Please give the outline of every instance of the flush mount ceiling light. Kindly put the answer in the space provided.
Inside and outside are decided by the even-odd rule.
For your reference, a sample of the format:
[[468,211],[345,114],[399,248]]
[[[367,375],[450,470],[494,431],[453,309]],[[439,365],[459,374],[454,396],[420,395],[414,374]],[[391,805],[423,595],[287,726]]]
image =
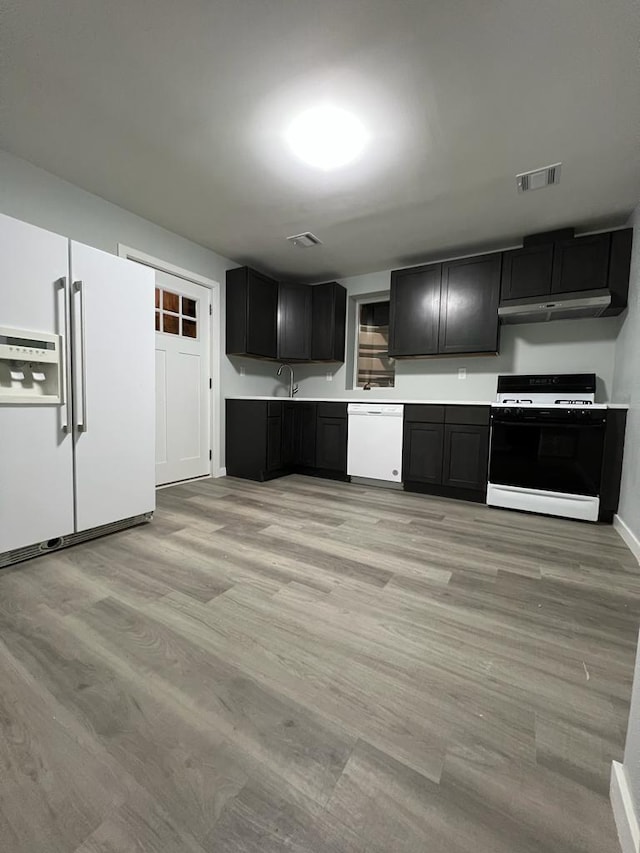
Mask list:
[[286,139],[291,150],[303,161],[312,166],[327,171],[345,166],[360,156],[368,140],[368,135],[363,125],[356,117],[344,110],[330,105],[324,105],[306,111],[297,117],[287,129]]

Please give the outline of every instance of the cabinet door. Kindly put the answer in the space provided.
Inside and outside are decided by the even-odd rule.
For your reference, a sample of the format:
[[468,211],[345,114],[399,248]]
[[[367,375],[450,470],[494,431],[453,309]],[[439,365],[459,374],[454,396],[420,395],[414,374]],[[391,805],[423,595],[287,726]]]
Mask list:
[[306,285],[286,283],[280,283],[279,288],[278,315],[278,357],[283,360],[295,360],[300,361],[309,360],[311,356],[311,328],[312,288]]
[[553,243],[530,246],[503,253],[503,260],[501,282],[501,301],[530,297],[547,296],[551,291],[551,286],[553,259]]
[[283,467],[288,468],[295,466],[297,459],[298,416],[296,403],[284,403],[283,408],[282,459]]
[[438,353],[438,337],[440,320],[441,278],[442,265],[436,264],[412,269],[393,271],[391,275],[389,356],[409,356],[430,355]]
[[312,286],[312,326],[311,359],[315,361],[329,361],[344,362],[346,314],[346,289],[334,281],[329,283]]
[[403,481],[408,482],[412,481],[433,484],[442,484],[443,444],[444,425],[441,423],[405,422],[403,440]]
[[272,471],[277,470],[283,467],[283,421],[282,417],[267,417],[267,443],[266,466],[267,471]]
[[343,417],[322,417],[317,417],[316,454],[316,468],[323,469],[346,474],[347,462],[347,419]]
[[489,428],[481,426],[446,424],[444,428],[444,446],[443,485],[480,491],[486,488],[487,482]]
[[277,357],[277,326],[278,286],[275,281],[253,270],[248,269],[247,273],[246,322],[246,353],[250,355],[272,358]]
[[502,256],[498,253],[444,263],[442,274],[442,291],[439,342],[439,353],[445,354],[464,353],[495,353],[498,348],[498,307]]
[[557,242],[554,248],[552,293],[561,293],[576,292],[606,288],[608,281],[609,252],[611,235],[607,233]]
[[316,463],[316,438],[317,422],[316,410],[317,408],[315,403],[297,403],[298,409],[298,442],[296,458],[297,464],[303,467],[315,467]]

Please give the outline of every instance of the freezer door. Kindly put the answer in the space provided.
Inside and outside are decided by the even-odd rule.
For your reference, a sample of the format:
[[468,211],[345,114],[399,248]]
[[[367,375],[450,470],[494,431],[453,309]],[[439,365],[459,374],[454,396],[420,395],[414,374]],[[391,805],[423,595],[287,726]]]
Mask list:
[[[72,434],[64,429],[71,414],[68,394],[61,404],[19,405],[12,403],[0,403],[0,553],[62,537],[74,532]],[[0,323],[3,327],[62,335],[63,353],[67,345],[68,303],[68,239],[0,214]]]
[[73,356],[76,523],[78,532],[151,511],[155,508],[155,374],[154,271],[137,264],[72,241],[71,249]]

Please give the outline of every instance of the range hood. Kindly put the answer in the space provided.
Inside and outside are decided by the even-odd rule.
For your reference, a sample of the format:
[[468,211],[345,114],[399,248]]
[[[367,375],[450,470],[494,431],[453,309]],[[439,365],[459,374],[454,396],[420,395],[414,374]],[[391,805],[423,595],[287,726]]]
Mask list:
[[525,298],[511,301],[509,305],[499,307],[498,312],[500,320],[504,324],[546,322],[554,320],[584,318],[595,318],[603,316],[612,305],[612,293],[608,290],[599,290],[560,295],[557,299],[550,298],[545,301],[538,297],[534,299]]

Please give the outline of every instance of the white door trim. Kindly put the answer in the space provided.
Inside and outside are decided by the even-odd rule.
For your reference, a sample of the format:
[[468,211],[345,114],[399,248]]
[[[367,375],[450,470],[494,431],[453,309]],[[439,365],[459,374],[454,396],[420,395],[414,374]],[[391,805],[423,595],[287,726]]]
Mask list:
[[224,476],[226,472],[220,465],[220,443],[222,408],[221,395],[220,346],[222,332],[221,321],[221,286],[219,282],[175,265],[124,244],[118,243],[118,255],[160,271],[165,272],[193,283],[205,286],[211,290],[212,315],[210,319],[210,366],[213,388],[211,396],[211,411],[210,415],[211,431],[210,441],[213,454],[213,460],[209,476],[218,477]]

